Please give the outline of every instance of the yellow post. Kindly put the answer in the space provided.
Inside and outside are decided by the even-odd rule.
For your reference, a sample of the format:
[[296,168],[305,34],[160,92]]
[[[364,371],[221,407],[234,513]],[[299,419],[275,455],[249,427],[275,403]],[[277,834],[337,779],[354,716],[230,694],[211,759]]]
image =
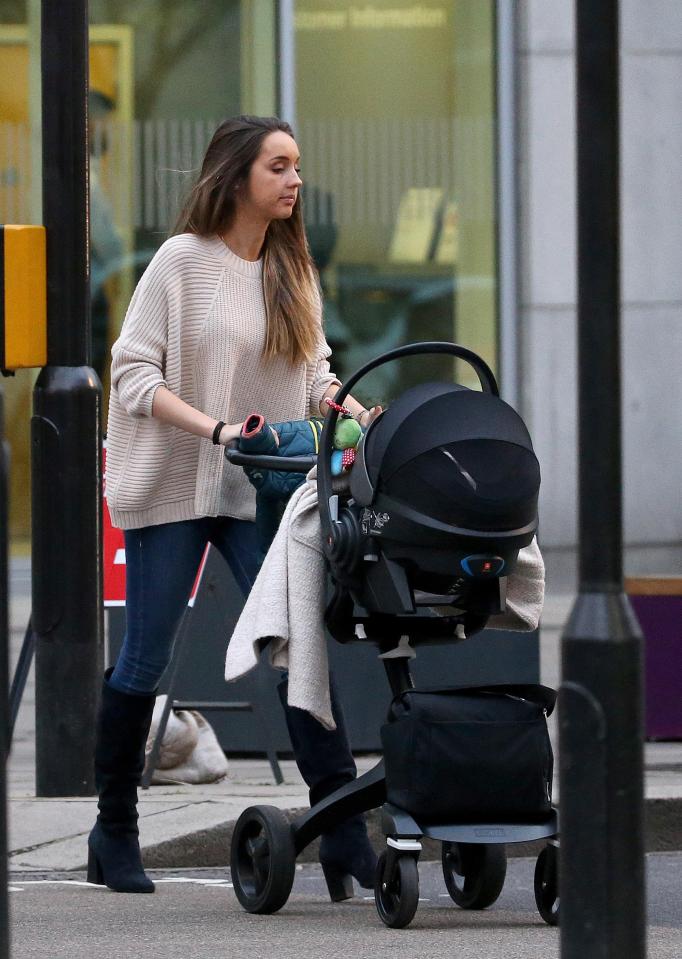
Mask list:
[[20,225],[0,225],[0,368],[5,375],[18,369],[45,366],[47,362],[47,297],[46,274],[46,236],[44,226]]

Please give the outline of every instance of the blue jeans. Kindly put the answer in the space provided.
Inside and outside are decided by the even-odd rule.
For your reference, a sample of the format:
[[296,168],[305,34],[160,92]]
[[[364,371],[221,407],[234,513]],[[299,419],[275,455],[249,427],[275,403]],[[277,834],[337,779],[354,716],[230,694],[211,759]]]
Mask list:
[[227,517],[207,517],[198,519],[164,524],[125,531],[126,571],[126,633],[120,654],[109,684],[123,693],[146,695],[155,691],[172,655],[174,636],[190,595],[200,561],[207,543],[214,545],[226,560],[243,594],[247,596],[256,577],[261,559],[254,523]]

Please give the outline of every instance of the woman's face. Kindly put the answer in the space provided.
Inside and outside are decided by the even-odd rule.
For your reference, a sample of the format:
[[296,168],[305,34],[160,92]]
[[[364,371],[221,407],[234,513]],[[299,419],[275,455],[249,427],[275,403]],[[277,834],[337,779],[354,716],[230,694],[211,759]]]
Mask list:
[[293,138],[283,131],[276,131],[267,135],[262,143],[260,152],[251,167],[245,189],[237,192],[237,204],[242,212],[261,217],[269,222],[275,219],[286,219],[292,215],[302,181],[299,174],[299,153],[297,145]]

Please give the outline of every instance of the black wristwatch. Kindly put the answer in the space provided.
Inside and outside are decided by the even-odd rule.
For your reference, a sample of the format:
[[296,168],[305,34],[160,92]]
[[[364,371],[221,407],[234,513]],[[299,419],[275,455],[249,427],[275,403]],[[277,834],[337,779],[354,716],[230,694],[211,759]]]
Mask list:
[[216,425],[213,432],[212,437],[212,441],[214,445],[219,445],[220,441],[220,434],[222,430],[226,423],[220,420]]

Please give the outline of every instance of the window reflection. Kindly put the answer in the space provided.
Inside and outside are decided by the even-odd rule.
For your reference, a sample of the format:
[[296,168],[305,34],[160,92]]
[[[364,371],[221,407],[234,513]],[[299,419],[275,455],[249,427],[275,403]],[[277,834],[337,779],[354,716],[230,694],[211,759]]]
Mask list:
[[[135,283],[171,227],[180,194],[194,175],[215,126],[224,115],[252,111],[257,103],[263,112],[275,113],[273,73],[259,69],[262,59],[273,65],[274,27],[262,13],[256,23],[251,4],[232,0],[203,0],[199,5],[177,0],[89,0],[90,21],[91,277],[93,363],[104,384],[104,411],[108,402],[109,349],[117,336]],[[40,0],[0,1],[0,223],[41,223],[40,60]],[[30,531],[30,476],[29,431],[33,384],[38,371],[24,370],[3,382],[7,438],[11,446],[11,538],[15,549],[28,546]]]
[[[370,5],[341,0],[298,0],[295,6],[296,132],[303,158],[305,216],[311,245],[324,287],[327,335],[335,351],[335,368],[343,377],[376,353],[415,339],[454,339],[479,352],[496,367],[496,291],[494,174],[493,0],[376,0]],[[93,362],[103,381],[107,405],[109,348],[117,335],[135,283],[170,229],[181,196],[195,174],[215,126],[226,114],[277,112],[277,4],[245,0],[144,0],[90,0],[91,211]],[[41,222],[39,0],[0,0],[0,217],[3,222]],[[34,372],[23,371],[4,383],[8,437],[12,446],[12,536],[28,538],[30,525],[28,428]],[[452,375],[451,360],[419,358],[376,371],[359,391],[367,402],[385,402],[413,381]]]
[[[343,377],[374,354],[414,339],[453,339],[478,351],[495,367],[495,223],[493,167],[493,4],[484,0],[443,0],[417,4],[412,0],[385,0],[368,5],[301,0],[296,5],[297,132],[304,164],[306,218],[313,252],[321,269],[326,299],[326,331],[335,351],[335,366]],[[381,368],[366,379],[365,402],[384,401],[415,381],[452,376],[452,360],[433,357]]]

